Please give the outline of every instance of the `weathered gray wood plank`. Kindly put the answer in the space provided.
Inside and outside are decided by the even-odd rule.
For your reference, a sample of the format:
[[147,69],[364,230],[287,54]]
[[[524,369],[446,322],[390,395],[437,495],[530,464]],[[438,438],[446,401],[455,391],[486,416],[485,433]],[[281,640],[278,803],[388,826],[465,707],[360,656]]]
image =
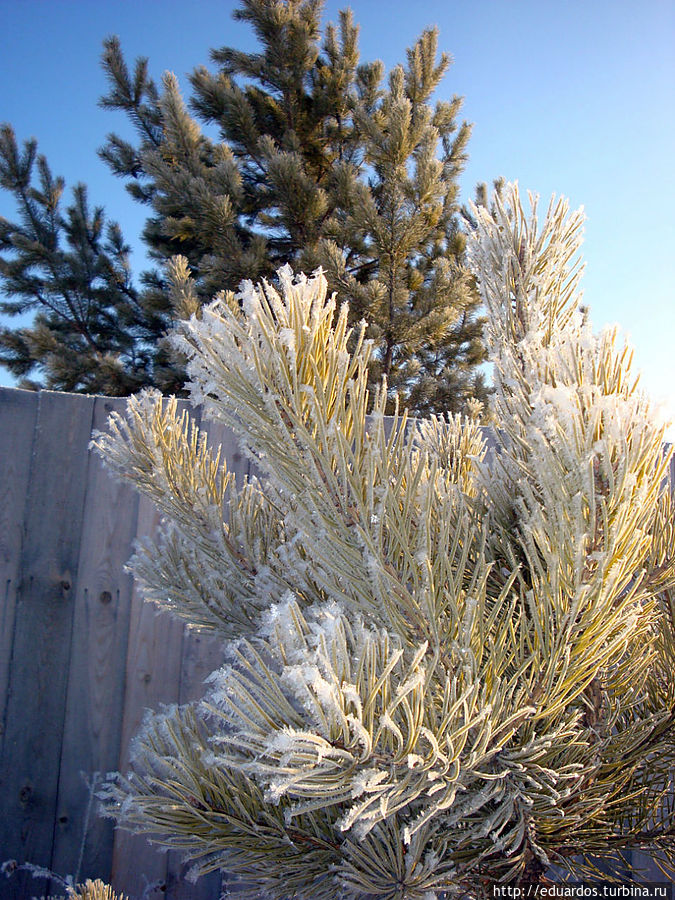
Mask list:
[[[190,631],[186,628],[184,635],[181,674],[180,704],[201,700],[205,693],[204,679],[223,663],[222,638]],[[183,862],[181,854],[173,850],[168,855],[167,863],[166,896],[167,900],[219,900],[221,893],[221,875],[217,872],[202,876],[194,884],[185,878],[192,864]]]
[[24,532],[24,522],[38,402],[38,394],[34,392],[4,389],[0,390],[0,409],[2,413],[2,423],[0,427],[0,756],[4,736],[7,707],[9,677],[12,655],[21,551]]
[[[89,438],[94,398],[42,392],[39,396],[36,438],[26,509],[25,539],[20,558],[20,583],[16,613],[14,647],[9,682],[5,735],[0,770],[8,777],[0,820],[0,843],[4,856],[49,867],[51,860],[68,675],[71,658],[71,644],[79,546],[83,515]],[[5,887],[10,897],[25,897],[40,893],[46,887],[19,874]]]
[[[130,743],[139,730],[146,709],[157,710],[162,705],[179,701],[183,632],[183,623],[165,613],[159,613],[153,605],[144,603],[139,591],[133,589],[125,681],[126,687],[123,718],[121,725],[121,751],[117,770],[124,772],[128,770]],[[135,897],[142,894],[147,884],[156,883],[162,887],[148,895],[151,900],[166,896],[167,856],[149,843],[145,837],[117,829],[114,840],[111,881],[115,889]],[[154,534],[160,517],[151,502],[142,497],[139,503],[137,537]]]
[[[132,579],[123,569],[131,554],[137,525],[138,495],[129,485],[123,484],[108,473],[97,454],[92,453],[89,462],[80,553],[66,713],[61,761],[52,869],[58,874],[108,879],[112,865],[113,823],[97,815],[97,803],[84,778],[91,782],[97,772],[102,776],[116,767],[119,760],[125,687],[124,680],[131,605]],[[110,411],[123,408],[124,401],[98,397],[94,407],[93,428],[104,431]]]

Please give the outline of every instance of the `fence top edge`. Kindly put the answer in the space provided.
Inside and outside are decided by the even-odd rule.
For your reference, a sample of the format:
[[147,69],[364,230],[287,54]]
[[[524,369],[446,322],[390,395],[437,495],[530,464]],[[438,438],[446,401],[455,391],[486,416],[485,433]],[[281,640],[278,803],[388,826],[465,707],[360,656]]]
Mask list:
[[[0,395],[16,393],[26,395],[32,395],[39,396],[43,394],[48,395],[52,395],[70,398],[91,398],[95,400],[114,401],[122,402],[128,400],[129,396],[114,396],[99,394],[92,394],[49,390],[47,389],[32,390],[10,386],[0,386]],[[498,444],[497,436],[493,428],[489,425],[484,427],[489,444]],[[199,408],[192,405],[187,397],[176,397],[177,400],[185,402],[189,408]],[[668,441],[664,441],[663,448],[667,452],[674,442]],[[409,422],[416,421],[416,417],[410,416]],[[175,395],[167,395],[166,400],[171,397],[175,397]]]

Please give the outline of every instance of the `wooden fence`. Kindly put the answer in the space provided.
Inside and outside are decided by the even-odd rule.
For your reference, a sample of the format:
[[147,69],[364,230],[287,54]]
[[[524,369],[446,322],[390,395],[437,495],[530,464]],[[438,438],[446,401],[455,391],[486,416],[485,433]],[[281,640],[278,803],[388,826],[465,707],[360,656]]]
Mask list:
[[[148,898],[216,900],[221,883],[217,874],[186,886],[177,853],[159,853],[142,838],[113,830],[112,823],[99,817],[90,790],[92,775],[126,768],[128,747],[146,708],[155,709],[162,703],[186,702],[203,694],[203,678],[219,664],[219,643],[187,632],[177,620],[142,603],[125,568],[135,538],[152,533],[158,518],[152,505],[108,475],[97,455],[87,450],[92,430],[105,428],[110,412],[124,409],[126,400],[0,388],[0,701],[0,863],[10,858],[47,867],[56,873],[111,879],[117,889],[139,898],[149,883],[158,883]],[[0,878],[0,897],[23,898],[42,894],[49,885],[17,873],[9,879]],[[215,442],[221,442],[230,467],[240,476],[247,472],[247,464],[224,429],[209,424]]]
[[[113,830],[112,823],[98,817],[91,787],[94,774],[126,769],[129,744],[147,708],[156,709],[163,703],[185,702],[203,695],[203,678],[220,664],[219,642],[190,633],[175,619],[142,602],[124,568],[136,537],[153,533],[158,516],[151,504],[109,476],[97,455],[87,450],[92,430],[104,429],[110,412],[124,409],[126,400],[0,388],[0,761],[0,863],[11,858],[43,866],[57,873],[111,880],[116,888],[138,899],[151,883],[147,898],[217,900],[221,883],[217,873],[186,885],[178,854],[157,852],[144,838]],[[15,900],[48,892],[49,884],[19,872],[7,881],[0,876],[0,895]],[[249,471],[229,431],[206,422],[211,442],[221,443],[230,468],[239,478]]]

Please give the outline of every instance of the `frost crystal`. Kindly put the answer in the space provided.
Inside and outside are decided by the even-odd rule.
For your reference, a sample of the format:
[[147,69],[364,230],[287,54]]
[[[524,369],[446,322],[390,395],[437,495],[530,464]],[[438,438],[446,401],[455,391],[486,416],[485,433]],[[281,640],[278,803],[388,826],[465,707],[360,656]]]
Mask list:
[[520,883],[554,862],[579,875],[585,853],[617,860],[617,850],[642,849],[648,833],[661,862],[675,864],[673,806],[669,800],[675,756],[675,692],[673,611],[675,514],[660,426],[632,371],[630,353],[612,329],[595,335],[580,302],[578,260],[583,216],[554,201],[540,224],[524,211],[517,186],[508,184],[489,207],[474,208],[468,250],[487,313],[486,337],[495,369],[489,453],[485,433],[476,419],[449,415],[409,424],[404,415],[385,422],[386,385],[372,398],[367,389],[371,349],[332,296],[322,272],[306,277],[283,267],[274,285],[243,283],[235,305],[218,300],[184,326],[175,341],[187,360],[191,395],[209,416],[231,427],[260,475],[239,484],[198,431],[156,392],[141,393],[94,443],[110,465],[156,502],[167,521],[158,539],[140,544],[131,566],[148,598],[225,639],[224,664],[209,678],[205,701],[148,715],[132,750],[132,774],[112,780],[103,793],[114,814],[129,827],[152,831],[193,855],[205,872],[221,864],[252,885],[250,898],[424,900]]

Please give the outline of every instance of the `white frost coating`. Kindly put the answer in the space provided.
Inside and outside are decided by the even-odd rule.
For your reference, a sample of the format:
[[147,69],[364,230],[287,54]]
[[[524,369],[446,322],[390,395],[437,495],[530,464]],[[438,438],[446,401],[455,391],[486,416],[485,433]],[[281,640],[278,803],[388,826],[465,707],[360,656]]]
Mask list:
[[281,344],[294,354],[296,348],[295,333],[291,328],[282,328],[279,332],[279,337]]
[[380,786],[389,776],[387,772],[373,768],[368,768],[360,772],[353,782],[351,794],[352,798],[355,799],[366,793],[372,792]]
[[423,685],[425,680],[426,672],[424,668],[420,667],[408,678],[397,686],[396,691],[397,698],[401,698],[405,696]]
[[[216,796],[217,808],[265,817],[297,853],[309,833],[338,855],[336,883],[324,869],[297,893],[305,899],[333,900],[341,877],[348,897],[379,894],[363,883],[392,885],[392,872],[411,900],[453,893],[451,857],[488,872],[496,859],[502,875],[526,850],[545,860],[537,834],[572,833],[576,822],[592,823],[605,787],[596,781],[659,721],[652,708],[662,694],[673,695],[666,665],[648,685],[649,654],[658,655],[655,604],[671,559],[661,539],[673,510],[659,499],[661,445],[649,404],[635,387],[625,351],[611,330],[595,336],[580,305],[572,256],[581,239],[581,216],[562,222],[555,206],[540,231],[522,218],[517,191],[510,185],[492,212],[477,210],[471,255],[490,321],[487,338],[496,369],[492,414],[500,445],[486,457],[479,426],[460,417],[435,418],[385,439],[381,403],[367,429],[360,428],[366,407],[350,403],[364,381],[348,350],[346,317],[339,339],[323,275],[295,277],[288,266],[279,273],[277,286],[244,284],[235,307],[219,300],[186,326],[179,342],[188,359],[192,397],[235,430],[262,473],[257,502],[227,497],[236,511],[230,531],[221,520],[223,499],[191,455],[175,453],[182,430],[177,420],[156,418],[162,399],[150,392],[129,405],[139,422],[113,439],[97,438],[119,469],[142,474],[144,488],[176,522],[173,545],[167,538],[152,590],[176,607],[200,590],[209,611],[218,610],[218,594],[228,593],[228,616],[238,612],[241,640],[229,641],[224,666],[213,674],[195,728],[182,725],[178,708],[146,724],[132,756],[141,774],[121,806],[132,818],[135,789],[141,805],[163,779],[169,783],[163,821],[184,796],[182,821],[211,815],[194,788],[204,781],[210,793],[240,776],[237,799]],[[249,827],[231,846],[243,873],[257,877]],[[142,550],[152,580],[154,544],[146,542]],[[316,373],[338,373],[327,386]],[[260,794],[275,808],[259,809]],[[350,832],[342,845],[334,829]],[[350,846],[355,859],[338,858]]]
[[357,717],[361,718],[363,714],[363,706],[361,698],[356,685],[345,682],[341,683],[341,691],[345,701],[352,703],[355,707]]
[[380,717],[379,724],[382,729],[390,732],[394,735],[400,745],[403,744],[404,740],[402,731],[393,719],[386,709]]

